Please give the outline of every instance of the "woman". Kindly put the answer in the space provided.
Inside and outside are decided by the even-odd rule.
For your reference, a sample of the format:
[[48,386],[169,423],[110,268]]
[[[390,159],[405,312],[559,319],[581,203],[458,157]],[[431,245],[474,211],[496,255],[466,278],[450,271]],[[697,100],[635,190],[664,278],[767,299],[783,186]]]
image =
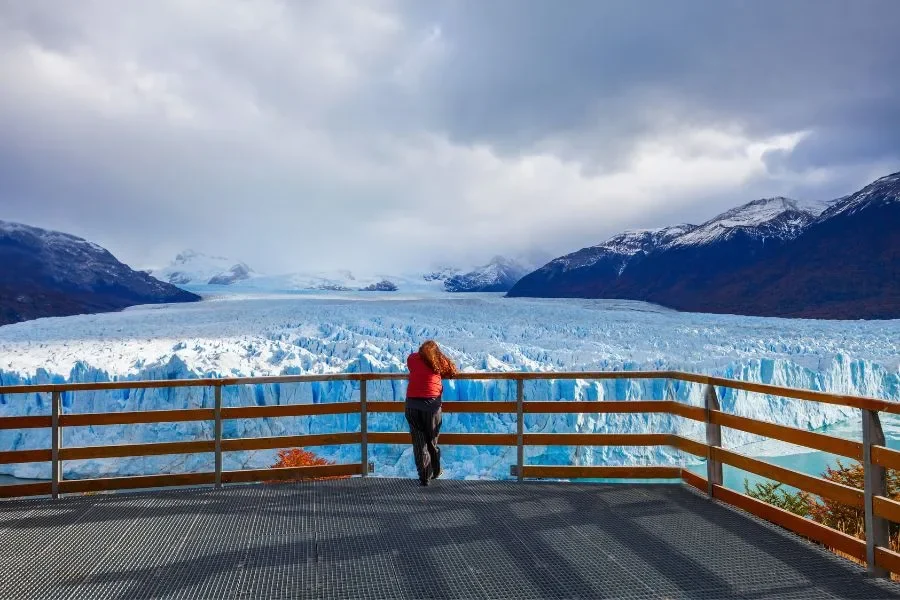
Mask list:
[[409,355],[407,362],[410,375],[406,401],[405,412],[411,433],[414,457],[421,486],[427,486],[430,479],[436,478],[441,474],[440,461],[440,452],[437,446],[442,417],[441,412],[442,378],[452,377],[458,373],[454,363],[444,355],[434,341],[429,340],[422,344],[418,352]]

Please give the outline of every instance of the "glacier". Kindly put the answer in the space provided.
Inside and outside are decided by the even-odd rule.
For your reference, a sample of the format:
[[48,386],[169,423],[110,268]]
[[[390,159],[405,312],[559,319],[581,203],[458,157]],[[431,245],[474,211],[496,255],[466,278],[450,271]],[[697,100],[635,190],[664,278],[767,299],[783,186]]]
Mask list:
[[[679,370],[793,387],[900,400],[899,321],[819,321],[682,313],[633,301],[509,298],[496,294],[305,292],[298,293],[218,292],[198,288],[205,300],[197,304],[141,306],[114,313],[43,319],[0,327],[0,385],[353,372],[404,372],[406,355],[427,338],[437,339],[464,371]],[[550,380],[525,382],[525,400],[592,400],[671,399],[702,406],[703,386],[660,380]],[[857,438],[859,413],[854,409],[720,389],[723,410],[737,414]],[[674,416],[597,414],[587,409],[579,415],[526,415],[526,432],[672,432],[703,440],[703,425]],[[214,398],[210,388],[66,393],[62,401],[66,413],[211,407]],[[685,464],[690,458],[671,448],[597,447],[526,447],[526,462],[533,464]],[[358,385],[350,381],[225,387],[224,406],[348,401],[358,398]],[[65,428],[63,446],[212,439],[212,423],[189,423]],[[212,470],[212,454],[75,461],[64,462],[64,478]],[[323,416],[225,421],[224,438],[359,430],[359,415]],[[515,448],[444,446],[445,472],[455,478],[505,478],[515,460]],[[446,382],[445,400],[510,400],[516,397],[512,382],[459,380]],[[515,432],[515,415],[445,414],[443,432]],[[379,476],[411,476],[415,473],[409,447],[372,444],[368,454]],[[49,394],[0,395],[0,416],[49,414]],[[764,454],[785,454],[802,450],[726,429],[724,445]],[[0,451],[50,447],[47,430],[0,431]],[[224,469],[266,467],[275,462],[275,451],[225,453]],[[405,381],[370,382],[369,400],[403,400]],[[26,478],[48,478],[48,463],[3,465],[3,474]],[[359,461],[359,446],[313,447],[315,453],[337,462]],[[369,431],[404,431],[403,414],[370,414]],[[900,430],[898,423],[886,418],[886,429]]]

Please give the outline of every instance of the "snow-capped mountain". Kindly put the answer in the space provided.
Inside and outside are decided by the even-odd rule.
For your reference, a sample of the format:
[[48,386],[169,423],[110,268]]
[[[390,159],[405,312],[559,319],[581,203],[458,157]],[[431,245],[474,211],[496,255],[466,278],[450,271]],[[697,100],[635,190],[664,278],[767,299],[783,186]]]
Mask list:
[[249,279],[257,274],[247,264],[224,257],[208,255],[188,249],[178,254],[172,262],[164,268],[147,270],[152,275],[175,285],[229,285]]
[[423,280],[427,282],[441,282],[462,272],[459,268],[446,266],[441,266],[422,275]]
[[857,192],[836,201],[821,214],[820,220],[827,220],[839,214],[850,215],[868,208],[887,207],[892,204],[900,203],[900,172],[898,172],[881,178]]
[[[334,271],[300,272],[277,275],[260,275],[238,282],[232,287],[237,291],[259,291],[263,292],[326,291],[348,292],[355,291],[408,291],[411,286],[406,284],[411,282],[418,283],[419,278],[415,277],[411,278],[380,274],[368,275],[357,275],[348,270],[338,270]],[[421,280],[420,288],[425,286],[425,282]]]
[[787,240],[795,238],[800,232],[818,217],[824,207],[815,205],[804,205],[795,200],[782,197],[756,200],[721,214],[701,225],[694,227],[680,235],[674,237],[667,243],[673,246],[694,246],[712,244],[740,234],[759,239],[773,239]]
[[199,300],[197,296],[160,281],[143,272],[133,270],[100,246],[72,235],[0,220],[0,325],[42,317],[113,311],[137,304],[179,302]]
[[529,272],[532,268],[516,260],[496,255],[491,261],[468,272],[457,272],[447,276],[443,280],[443,288],[449,292],[505,292],[511,289],[520,278]]
[[788,316],[858,319],[900,319],[900,172],[879,179],[858,192],[838,200],[827,209],[795,239],[765,256],[758,264],[735,270],[714,283],[728,292],[722,300],[738,313]]
[[800,316],[824,318],[898,318],[900,309],[900,277],[896,265],[900,264],[900,230],[899,173],[878,180],[856,193],[831,202],[804,203],[780,197],[757,200],[721,214],[699,226],[679,226],[658,231],[673,233],[664,241],[644,232],[626,232],[602,244],[557,259],[523,278],[510,292],[509,296],[618,298],[650,301],[681,310],[773,316]]
[[[248,290],[263,292],[270,291],[284,291],[391,292],[395,291],[411,293],[440,292],[507,292],[519,278],[534,267],[521,261],[497,256],[486,264],[471,268],[464,268],[443,266],[423,273],[415,272],[395,274],[377,273],[358,274],[348,270],[296,272],[278,275],[261,275],[254,273],[249,277],[234,282],[232,287],[235,291]],[[197,285],[196,280],[201,277],[191,279],[191,285]],[[175,270],[172,275],[179,276],[181,271]],[[217,282],[212,279],[205,283],[213,284]]]
[[552,260],[538,271],[552,278],[554,274],[586,268],[601,262],[612,272],[620,275],[634,257],[646,254],[670,243],[678,237],[693,230],[697,227],[689,223],[657,229],[629,230],[615,236],[600,244],[582,249],[574,253]]

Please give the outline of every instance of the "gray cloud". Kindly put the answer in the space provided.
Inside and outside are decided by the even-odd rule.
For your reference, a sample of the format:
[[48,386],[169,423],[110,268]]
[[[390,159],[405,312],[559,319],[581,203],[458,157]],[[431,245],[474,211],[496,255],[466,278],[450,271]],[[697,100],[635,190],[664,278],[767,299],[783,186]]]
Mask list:
[[762,195],[841,196],[900,163],[900,47],[893,24],[900,21],[900,4],[890,0],[761,2],[624,2],[508,0],[485,2],[230,2],[209,0],[153,2],[99,0],[73,5],[39,0],[0,7],[0,216],[88,236],[135,265],[159,264],[186,246],[236,256],[265,271],[343,267],[391,270],[484,259],[495,253],[522,253],[537,245],[557,254],[595,242],[623,228],[706,218],[727,207]]

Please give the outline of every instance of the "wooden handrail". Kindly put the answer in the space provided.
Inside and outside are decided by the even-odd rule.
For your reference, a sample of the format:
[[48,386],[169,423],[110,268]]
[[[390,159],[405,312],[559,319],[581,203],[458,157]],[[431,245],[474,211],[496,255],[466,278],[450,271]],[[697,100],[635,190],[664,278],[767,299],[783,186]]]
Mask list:
[[583,413],[670,413],[676,403],[669,401],[657,401],[638,400],[634,401],[523,401],[523,410],[525,414],[560,414]]
[[698,457],[706,458],[709,453],[709,446],[702,442],[698,442],[682,436],[671,434],[669,437],[668,445]]
[[0,464],[11,464],[37,462],[45,462],[51,459],[51,449],[38,449],[35,450],[0,451]]
[[10,430],[36,428],[47,428],[52,427],[52,419],[51,415],[40,415],[36,416],[13,416],[0,418],[0,430]]
[[863,446],[860,442],[780,425],[768,422],[729,414],[719,411],[711,411],[711,422],[719,425],[802,446],[855,459],[861,462],[863,453]]
[[79,447],[64,447],[59,450],[60,460],[77,460],[124,457],[141,456],[151,456],[175,454],[210,453],[215,450],[213,441],[196,440],[196,441],[162,442],[139,444],[106,445]]
[[531,478],[574,479],[593,478],[638,479],[680,479],[682,470],[680,467],[652,466],[563,466],[523,465],[523,477]]
[[900,523],[900,502],[881,496],[875,496],[873,499],[873,507],[876,514],[895,523]]
[[683,482],[691,486],[704,493],[707,491],[707,480],[701,476],[694,473],[685,468],[682,469],[681,477]]
[[670,434],[651,433],[647,434],[635,433],[612,434],[602,433],[524,433],[524,445],[541,446],[646,446],[657,446],[668,445],[671,438]]
[[836,549],[862,561],[866,560],[866,546],[864,541],[826,526],[742,494],[717,485],[714,488],[714,497],[722,501],[742,509],[768,521],[775,523],[792,531]]
[[887,468],[896,469],[900,469],[900,451],[899,451],[876,445],[872,447],[872,458],[874,463]]
[[714,457],[724,463],[758,475],[779,481],[805,491],[838,501],[851,506],[864,507],[864,496],[862,490],[796,471],[742,455],[722,448],[714,447],[711,452]]
[[882,568],[894,573],[900,573],[900,553],[894,552],[886,548],[880,547],[876,549],[875,555],[877,565]]
[[233,419],[264,418],[298,416],[352,414],[359,413],[361,409],[361,402],[330,402],[328,403],[311,403],[276,405],[229,407],[223,407],[221,411],[223,420]]
[[360,433],[356,432],[343,433],[315,434],[288,436],[278,436],[251,438],[223,439],[222,444],[222,451],[241,451],[267,449],[279,449],[295,447],[308,447],[332,445],[359,444],[361,439]]
[[[592,380],[647,379],[668,379],[722,387],[789,398],[841,405],[856,408],[900,414],[900,403],[874,398],[845,395],[749,382],[719,377],[675,371],[585,371],[581,372],[462,372],[453,378],[461,380],[501,380],[510,381],[586,379]],[[0,395],[63,392],[190,387],[219,387],[255,384],[260,385],[341,381],[391,381],[408,379],[408,373],[337,373],[333,374],[167,380],[142,380],[105,382],[0,386]]]
[[65,427],[82,426],[94,426],[128,424],[144,424],[170,422],[184,422],[214,420],[214,409],[175,409],[173,410],[131,411],[123,412],[61,414],[59,418],[60,425]]

